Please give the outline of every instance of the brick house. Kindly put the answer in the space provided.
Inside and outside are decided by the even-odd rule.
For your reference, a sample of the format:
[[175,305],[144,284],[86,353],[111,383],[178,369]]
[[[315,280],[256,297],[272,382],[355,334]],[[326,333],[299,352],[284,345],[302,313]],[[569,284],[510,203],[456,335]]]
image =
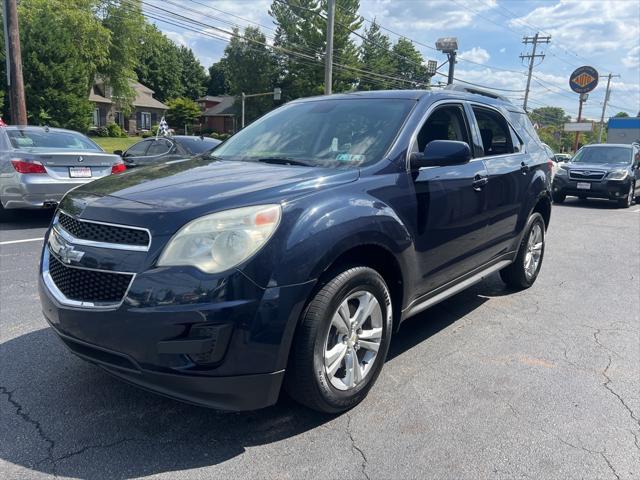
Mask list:
[[206,96],[198,99],[197,102],[201,109],[202,113],[200,118],[200,122],[203,129],[211,130],[217,133],[224,133],[233,134],[237,129],[237,114],[234,96],[224,96]]
[[95,106],[92,117],[92,128],[97,128],[105,126],[110,123],[115,123],[130,134],[136,134],[141,131],[150,130],[152,125],[157,124],[168,109],[168,106],[153,97],[153,90],[135,81],[129,81],[135,92],[135,97],[132,103],[134,108],[130,116],[126,118],[118,108],[116,102],[112,100],[111,88],[106,86],[103,80],[97,78],[90,92],[89,99]]

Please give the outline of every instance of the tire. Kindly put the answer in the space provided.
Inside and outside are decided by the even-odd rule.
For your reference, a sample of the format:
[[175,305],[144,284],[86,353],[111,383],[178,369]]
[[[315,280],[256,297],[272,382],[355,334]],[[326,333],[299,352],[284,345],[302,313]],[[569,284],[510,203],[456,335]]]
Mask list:
[[[517,290],[522,290],[531,287],[535,281],[538,275],[543,262],[545,242],[545,225],[544,220],[540,213],[535,212],[530,217],[525,228],[523,236],[514,262],[500,271],[501,278],[508,287]],[[539,244],[541,244],[537,250],[533,246]],[[528,262],[533,261],[535,266]],[[527,256],[530,252],[531,256]]]
[[635,195],[635,184],[631,183],[629,191],[624,198],[618,200],[617,203],[619,208],[630,208],[633,203]]
[[[383,366],[389,346],[392,329],[392,311],[390,294],[384,279],[373,269],[361,265],[341,271],[319,289],[305,309],[295,335],[285,376],[285,389],[294,400],[315,410],[327,413],[338,413],[350,409],[363,400],[375,382]],[[355,314],[359,308],[368,305],[372,305],[372,313],[364,318],[360,330],[353,330],[354,323],[347,329],[347,322],[341,323],[341,318],[357,319],[362,317]],[[375,347],[377,342],[377,352],[372,351]],[[357,365],[351,360],[358,359]]]
[[564,202],[566,198],[566,194],[560,193],[555,193],[555,191],[552,195],[552,198],[554,203],[562,203]]

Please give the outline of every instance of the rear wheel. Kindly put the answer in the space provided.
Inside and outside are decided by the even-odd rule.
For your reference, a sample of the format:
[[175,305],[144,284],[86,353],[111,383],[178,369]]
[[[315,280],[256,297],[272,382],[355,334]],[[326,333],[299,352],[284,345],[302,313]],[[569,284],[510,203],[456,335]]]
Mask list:
[[624,198],[619,199],[617,203],[619,208],[629,208],[633,203],[635,195],[635,185],[632,183],[630,186],[628,193],[626,194]]
[[382,367],[389,347],[392,321],[391,300],[388,288],[382,277],[372,268],[358,266],[338,273],[318,291],[309,304],[304,313],[294,339],[285,379],[285,388],[291,397],[310,408],[327,413],[336,413],[350,409],[362,401],[374,383]]
[[556,203],[562,203],[565,201],[566,197],[566,195],[562,193],[560,193],[554,192],[552,195],[553,202]]
[[500,271],[501,278],[506,283],[508,287],[516,289],[526,289],[533,285],[539,273],[543,260],[545,243],[545,225],[544,220],[540,213],[537,212],[532,214],[528,222],[516,257],[513,263]]

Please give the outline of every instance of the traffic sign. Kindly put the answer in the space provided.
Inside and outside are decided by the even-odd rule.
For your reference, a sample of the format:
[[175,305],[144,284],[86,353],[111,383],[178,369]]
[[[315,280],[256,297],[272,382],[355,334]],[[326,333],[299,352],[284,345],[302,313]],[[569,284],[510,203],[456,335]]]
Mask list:
[[574,92],[582,94],[589,92],[595,89],[598,83],[599,75],[595,68],[588,66],[583,66],[578,68],[571,74],[569,82],[570,87]]
[[564,123],[564,132],[588,132],[593,130],[593,122],[572,122],[570,123]]

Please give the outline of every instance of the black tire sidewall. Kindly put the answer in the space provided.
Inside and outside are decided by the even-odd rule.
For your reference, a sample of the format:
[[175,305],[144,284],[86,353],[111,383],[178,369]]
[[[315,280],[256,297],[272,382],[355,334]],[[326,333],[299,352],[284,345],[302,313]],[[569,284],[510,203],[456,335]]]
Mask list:
[[[365,267],[358,267],[346,272],[351,273],[342,283],[338,290],[325,307],[325,312],[317,329],[313,352],[313,373],[316,385],[321,396],[328,405],[337,410],[342,410],[350,408],[361,401],[373,385],[382,368],[389,346],[392,326],[391,301],[388,288],[382,278],[375,270]],[[373,369],[361,383],[349,391],[342,391],[334,387],[330,382],[326,374],[324,364],[324,357],[325,341],[331,325],[332,317],[346,297],[359,290],[364,290],[373,294],[378,301],[382,310],[383,320],[383,332],[380,346]]]

